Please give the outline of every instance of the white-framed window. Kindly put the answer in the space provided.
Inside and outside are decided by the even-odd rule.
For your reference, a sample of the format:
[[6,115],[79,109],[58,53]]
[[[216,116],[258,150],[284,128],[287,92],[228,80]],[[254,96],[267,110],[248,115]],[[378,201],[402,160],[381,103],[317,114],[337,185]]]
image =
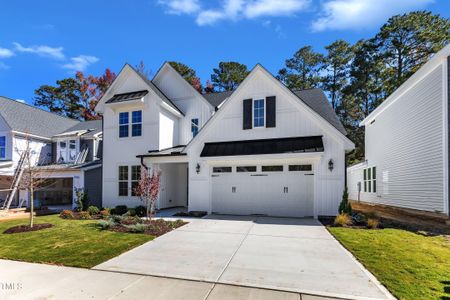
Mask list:
[[265,99],[256,99],[254,100],[253,101],[253,127],[256,128],[261,127],[265,127]]
[[377,192],[377,188],[376,181],[377,183],[376,167],[371,167],[363,170],[364,191],[364,192],[371,193],[375,193]]
[[198,133],[199,129],[199,119],[197,118],[192,118],[191,121],[191,129],[193,139]]
[[57,161],[61,163],[65,163],[74,162],[76,159],[78,152],[78,141],[75,139],[70,139],[68,140],[62,140],[58,141],[57,147],[58,150]]
[[[137,165],[131,166],[118,166],[118,196],[136,196],[135,190],[138,184],[141,177],[141,166]],[[131,189],[131,193],[128,193],[129,189]]]
[[[142,136],[142,113],[141,109],[136,111],[126,112],[120,112],[119,115],[119,138],[122,138],[129,137],[131,131],[131,136],[134,137]],[[131,121],[130,118],[130,114],[131,116]]]
[[0,136],[0,159],[6,159],[6,136]]

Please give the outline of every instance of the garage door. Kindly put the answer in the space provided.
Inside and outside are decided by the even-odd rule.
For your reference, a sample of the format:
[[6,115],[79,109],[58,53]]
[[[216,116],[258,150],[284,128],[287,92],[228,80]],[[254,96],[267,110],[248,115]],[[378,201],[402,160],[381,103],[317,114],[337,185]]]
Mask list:
[[244,166],[221,166],[213,167],[212,174],[212,212],[222,214],[230,214],[245,215],[258,214],[274,216],[300,217],[307,216],[313,216],[313,193],[314,177],[312,171],[312,165],[308,164],[301,165],[272,165],[254,166],[250,165]]

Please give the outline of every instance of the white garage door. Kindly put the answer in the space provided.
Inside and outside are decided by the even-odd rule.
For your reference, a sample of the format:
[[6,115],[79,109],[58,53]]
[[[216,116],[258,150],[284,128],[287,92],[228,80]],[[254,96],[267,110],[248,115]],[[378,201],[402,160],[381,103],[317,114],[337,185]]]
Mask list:
[[235,166],[213,167],[212,178],[212,212],[222,214],[232,214],[243,215],[258,214],[274,216],[300,217],[307,216],[313,216],[313,193],[314,177],[312,171],[312,165],[291,165]]

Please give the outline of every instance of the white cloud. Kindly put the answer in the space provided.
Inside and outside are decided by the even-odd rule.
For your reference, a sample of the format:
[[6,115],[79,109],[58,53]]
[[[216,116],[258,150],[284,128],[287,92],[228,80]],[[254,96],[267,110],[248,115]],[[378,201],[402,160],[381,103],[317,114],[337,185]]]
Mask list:
[[61,60],[65,58],[62,47],[52,47],[44,45],[39,45],[35,46],[25,47],[20,44],[16,42],[12,44],[14,44],[16,51],[20,52],[37,54],[37,55],[45,57],[49,57],[55,59]]
[[0,58],[7,58],[11,57],[15,55],[14,52],[9,49],[5,48],[1,48],[0,46]]
[[195,13],[200,10],[200,6],[198,0],[159,0],[158,3],[166,7],[166,12],[170,14],[180,15],[183,14],[190,14]]
[[369,28],[380,25],[385,20],[393,15],[404,13],[422,8],[434,2],[433,0],[352,0],[328,0],[322,4],[320,16],[311,24],[314,31],[323,31],[329,29],[341,30],[344,29],[360,29]]
[[92,56],[85,55],[81,55],[74,57],[70,58],[71,63],[67,63],[61,66],[64,68],[74,72],[79,71],[83,71],[90,65],[99,61],[98,57]]
[[225,0],[220,8],[199,11],[196,18],[196,23],[201,26],[206,25],[211,25],[220,21],[226,20],[230,20],[234,21],[242,19],[253,19],[261,17],[271,17],[292,15],[307,8],[310,4],[310,0],[245,0]]

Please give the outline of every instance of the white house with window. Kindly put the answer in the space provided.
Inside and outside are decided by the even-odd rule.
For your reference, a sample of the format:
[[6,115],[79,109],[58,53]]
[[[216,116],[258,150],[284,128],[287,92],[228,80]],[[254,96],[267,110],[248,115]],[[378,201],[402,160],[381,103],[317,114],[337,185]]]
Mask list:
[[184,205],[191,211],[204,211],[211,213],[248,215],[259,214],[278,216],[305,216],[336,215],[345,183],[345,153],[355,148],[321,90],[292,91],[288,89],[260,65],[256,66],[236,91],[201,95],[166,62],[151,81],[126,64],[117,78],[96,107],[96,111],[102,114],[104,123],[103,139],[104,143],[103,160],[103,206],[108,207],[119,205],[136,206],[142,204],[133,191],[140,177],[141,165],[150,170],[161,170],[161,190],[157,205],[159,209]]
[[450,109],[449,101],[450,65],[450,45],[437,53],[369,115],[359,124],[365,128],[365,160],[361,163],[347,168],[349,194],[351,199],[375,205],[385,205],[408,210],[410,212],[431,212],[444,217],[449,216],[449,187],[450,183],[449,174],[449,120],[448,113]]

